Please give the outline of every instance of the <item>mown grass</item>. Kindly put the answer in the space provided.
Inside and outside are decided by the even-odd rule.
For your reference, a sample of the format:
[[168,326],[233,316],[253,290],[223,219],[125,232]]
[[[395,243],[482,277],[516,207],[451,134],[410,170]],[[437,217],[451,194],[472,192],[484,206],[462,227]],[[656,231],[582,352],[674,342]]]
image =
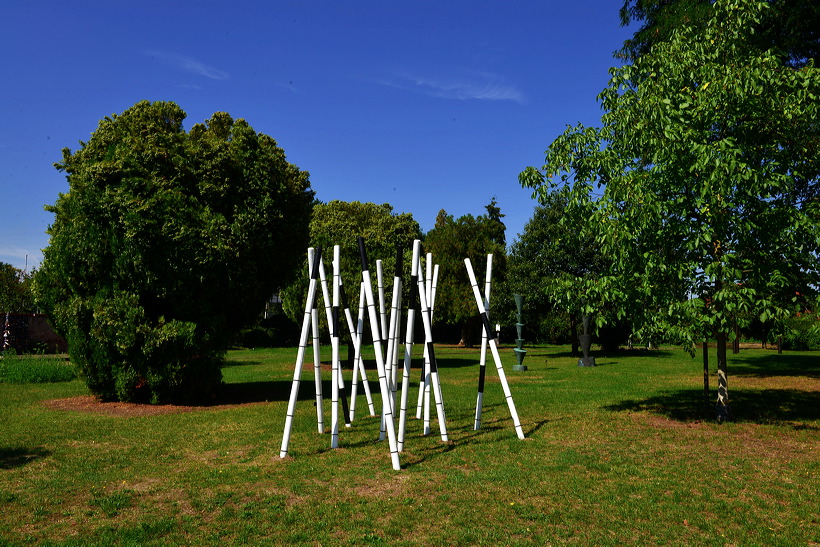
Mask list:
[[16,355],[11,350],[0,356],[0,382],[20,384],[25,383],[46,383],[70,381],[76,377],[75,369],[62,355],[44,355],[30,354]]
[[[820,545],[818,474],[820,449],[820,354],[745,350],[730,359],[730,395],[736,421],[718,425],[703,407],[702,362],[674,349],[597,356],[599,367],[582,369],[564,347],[528,347],[526,372],[511,372],[514,355],[508,347],[501,352],[527,440],[518,441],[493,366],[488,371],[482,430],[472,430],[478,371],[478,350],[438,348],[450,443],[441,443],[436,423],[431,435],[422,437],[420,421],[410,421],[400,472],[392,471],[386,442],[378,442],[379,418],[364,415],[364,397],[358,401],[359,415],[351,428],[341,430],[339,449],[330,450],[330,436],[317,434],[311,369],[305,368],[288,459],[278,458],[296,351],[292,349],[231,352],[223,404],[175,413],[122,416],[51,409],[42,402],[88,394],[80,381],[49,384],[0,384],[0,543],[68,545],[250,544],[401,545],[421,544],[450,545],[581,544]],[[375,371],[370,373],[371,385],[377,391]]]

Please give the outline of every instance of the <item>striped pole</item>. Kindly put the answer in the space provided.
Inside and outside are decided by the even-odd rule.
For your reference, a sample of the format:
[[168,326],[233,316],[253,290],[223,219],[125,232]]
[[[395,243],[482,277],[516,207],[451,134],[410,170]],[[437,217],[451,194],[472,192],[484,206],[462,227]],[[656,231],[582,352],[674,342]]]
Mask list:
[[367,301],[368,314],[372,333],[381,393],[382,397],[382,405],[387,430],[387,434],[393,469],[400,470],[400,462],[397,447],[392,407],[390,397],[390,392],[385,372],[384,356],[379,331],[379,327],[366,252],[363,238],[359,237],[358,240],[362,270],[362,279],[365,286],[365,293]]
[[300,343],[295,366],[293,383],[290,395],[282,441],[280,452],[280,458],[284,458],[287,456],[296,402],[298,394],[304,357],[310,325],[313,306],[316,295],[316,288],[319,266],[319,262],[321,259],[321,246],[316,251],[314,257],[313,265],[310,271],[310,280],[300,338]]
[[[483,396],[486,372],[486,360],[488,340],[488,335],[486,330],[482,329],[482,337],[480,359],[479,378],[477,400],[475,413],[474,430],[479,430],[481,426],[481,419],[483,403]],[[485,281],[485,285],[484,302],[486,311],[489,315],[492,266],[493,254],[488,254]]]
[[441,389],[439,379],[432,334],[431,321],[425,288],[425,284],[421,278],[418,282],[419,292],[419,301],[421,312],[422,321],[425,333],[425,343],[429,360],[429,368],[430,382],[436,405],[437,415],[440,428],[441,439],[446,442],[448,439]]
[[331,424],[332,433],[331,440],[331,448],[338,448],[339,426],[339,378],[340,374],[339,359],[339,274],[339,246],[335,245],[332,265],[333,269],[333,278],[331,321],[329,321],[329,326],[331,333],[332,363],[331,362],[332,378],[332,389]]
[[[401,284],[401,246],[397,246],[398,251],[394,271],[393,287],[388,325],[383,332],[387,340],[386,367],[386,372],[390,389],[391,405],[395,410],[396,402],[397,357],[396,348],[398,344],[396,331],[400,324],[400,312],[399,308],[400,304]],[[383,418],[380,430],[380,440],[384,440],[385,428]],[[376,263],[381,267],[381,260]]]
[[420,244],[420,240],[415,240],[413,244],[411,267],[410,287],[412,294],[408,309],[406,331],[404,365],[402,382],[401,403],[399,423],[398,446],[399,451],[403,450],[406,422],[407,406],[409,395],[409,383],[412,360],[412,354],[415,324],[415,311],[418,301],[418,279]]
[[493,335],[489,321],[470,260],[467,257],[464,261],[466,266],[476,302],[489,343],[490,348],[493,356],[505,396],[519,440],[525,438],[515,406],[509,387],[497,347],[496,341]]

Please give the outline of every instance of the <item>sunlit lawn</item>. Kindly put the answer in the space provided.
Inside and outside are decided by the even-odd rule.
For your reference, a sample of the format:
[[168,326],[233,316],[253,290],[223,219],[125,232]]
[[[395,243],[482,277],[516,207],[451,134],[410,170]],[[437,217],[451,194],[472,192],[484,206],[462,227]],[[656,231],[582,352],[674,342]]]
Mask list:
[[[231,351],[224,375],[227,386],[219,406],[172,412],[91,413],[50,407],[44,402],[88,395],[80,380],[47,384],[0,384],[0,543],[19,544],[334,544],[593,544],[811,545],[820,543],[820,353],[784,353],[748,349],[730,357],[730,398],[737,421],[718,425],[704,409],[701,356],[692,359],[678,348],[597,356],[597,368],[579,368],[566,347],[529,347],[525,372],[513,372],[514,356],[510,347],[502,350],[507,375],[527,439],[517,439],[494,366],[488,369],[482,430],[473,431],[478,372],[478,349],[437,348],[450,443],[441,442],[436,421],[429,436],[421,436],[421,422],[411,419],[400,471],[392,471],[387,442],[379,442],[379,418],[368,416],[363,395],[358,400],[358,415],[350,429],[341,428],[340,449],[330,450],[330,434],[317,434],[311,364],[305,368],[288,459],[278,458],[296,349]],[[410,397],[415,408],[419,370],[414,368]],[[379,391],[375,369],[368,372],[374,393]],[[325,397],[325,423],[330,426],[329,397]],[[326,396],[331,376],[325,371]]]

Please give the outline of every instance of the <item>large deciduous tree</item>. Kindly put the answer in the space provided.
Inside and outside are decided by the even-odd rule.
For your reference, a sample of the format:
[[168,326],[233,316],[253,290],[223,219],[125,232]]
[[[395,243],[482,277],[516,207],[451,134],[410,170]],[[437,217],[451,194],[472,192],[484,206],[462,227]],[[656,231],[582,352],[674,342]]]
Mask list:
[[187,132],[183,129],[184,112],[174,103],[143,101],[120,114],[102,119],[90,139],[75,152],[64,148],[62,161],[54,166],[66,173],[70,190],[45,209],[55,214],[44,259],[34,283],[39,300],[51,315],[56,327],[68,339],[70,356],[94,394],[105,400],[165,402],[185,402],[210,398],[221,381],[220,367],[226,346],[236,331],[259,316],[268,295],[291,278],[308,237],[308,224],[313,195],[306,172],[289,163],[273,138],[254,131],[246,121],[219,112]]
[[21,270],[10,264],[0,262],[0,313],[32,313],[36,310],[31,285],[32,273]]
[[729,415],[726,342],[736,317],[755,315],[763,319],[788,315],[801,307],[796,295],[811,295],[818,282],[818,201],[802,190],[817,184],[820,162],[820,72],[810,64],[801,68],[789,68],[776,53],[755,48],[747,37],[765,15],[767,6],[746,0],[717,0],[703,24],[683,26],[628,65],[612,69],[610,84],[599,96],[603,107],[602,128],[571,126],[549,146],[542,172],[530,167],[521,176],[522,182],[543,194],[556,185],[566,184],[570,200],[566,213],[594,233],[602,252],[614,259],[602,286],[626,309],[637,302],[647,313],[643,325],[660,325],[691,347],[707,333],[715,333],[718,345],[718,418]]
[[[493,282],[495,287],[503,284],[506,278],[506,267],[505,226],[501,219],[503,218],[495,198],[485,207],[487,214],[476,216],[469,214],[456,218],[442,209],[438,214],[435,225],[426,235],[424,242],[424,251],[433,254],[433,261],[441,267],[436,294],[434,321],[461,327],[461,343],[470,348],[474,344],[480,323],[472,291],[464,263],[464,258],[469,258],[479,276],[484,269],[487,254],[493,254]],[[496,288],[493,298],[496,302],[501,293]]]

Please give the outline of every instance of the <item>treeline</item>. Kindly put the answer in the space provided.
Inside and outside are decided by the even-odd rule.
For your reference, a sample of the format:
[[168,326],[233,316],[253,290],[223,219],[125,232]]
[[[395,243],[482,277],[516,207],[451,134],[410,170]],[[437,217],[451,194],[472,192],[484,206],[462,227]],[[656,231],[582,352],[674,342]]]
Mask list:
[[[305,292],[307,247],[342,245],[343,280],[353,301],[357,294],[356,236],[365,237],[371,259],[381,258],[390,273],[398,246],[419,238],[441,268],[435,315],[443,341],[474,343],[479,330],[462,259],[482,264],[487,253],[495,255],[492,321],[508,326],[502,336],[512,340],[513,294],[524,295],[524,338],[574,343],[583,316],[603,345],[676,343],[692,350],[705,339],[718,344],[719,412],[728,414],[726,347],[740,332],[756,330],[766,340],[799,331],[801,340],[816,340],[820,263],[820,69],[816,68],[820,6],[812,0],[754,2],[750,0],[624,0],[621,19],[641,27],[616,55],[620,60],[599,98],[604,113],[599,127],[570,126],[547,147],[542,168],[528,167],[518,176],[522,185],[533,189],[540,204],[518,240],[507,246],[503,215],[494,197],[482,212],[455,217],[442,209],[433,228],[423,234],[410,213],[396,213],[389,204],[318,202],[306,172],[289,162],[275,140],[221,111],[187,131],[182,127],[186,114],[174,102],[143,102],[105,119],[76,152],[66,148],[56,168],[66,174],[70,190],[46,209],[56,214],[41,267],[32,277],[4,269],[6,307],[31,308],[30,294],[68,341],[71,359],[93,392],[103,399],[157,402],[209,400],[220,386],[222,357],[229,346],[253,338],[292,342],[287,320],[298,319]],[[281,298],[259,329],[263,305],[273,294]]]

